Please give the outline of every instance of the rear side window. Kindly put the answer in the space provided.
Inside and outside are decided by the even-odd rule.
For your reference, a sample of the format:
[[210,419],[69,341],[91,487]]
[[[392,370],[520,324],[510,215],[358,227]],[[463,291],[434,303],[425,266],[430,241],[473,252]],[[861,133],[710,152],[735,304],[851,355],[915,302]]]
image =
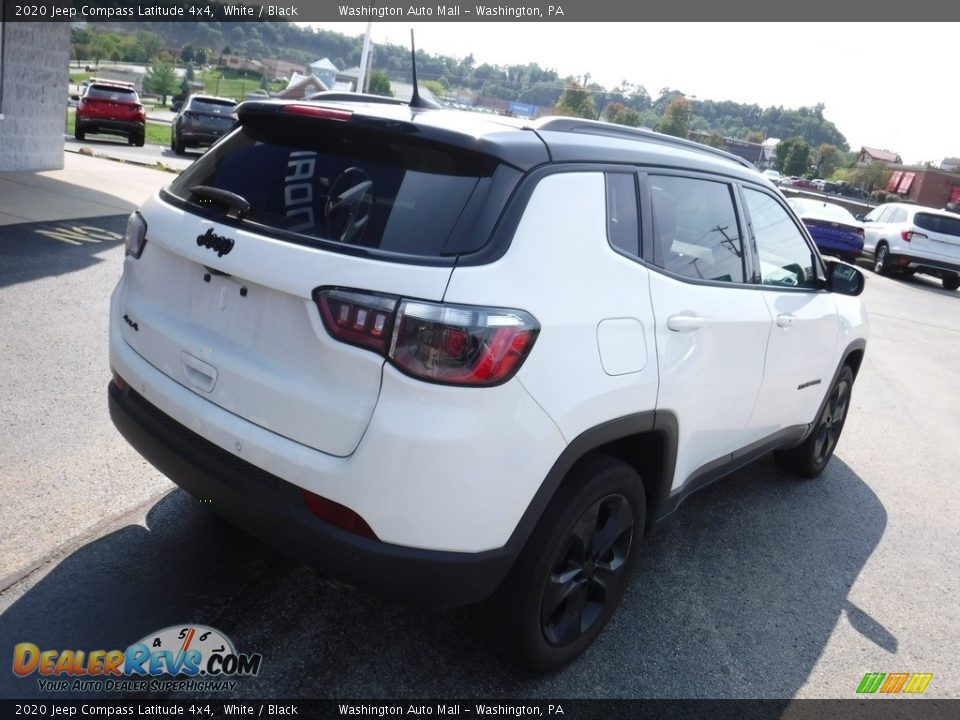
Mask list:
[[907,218],[907,213],[905,209],[901,208],[894,208],[890,215],[885,221],[891,223],[897,223],[904,222]]
[[173,196],[206,210],[190,188],[208,186],[239,195],[251,205],[244,222],[298,236],[303,243],[314,240],[418,256],[441,256],[447,243],[463,247],[453,235],[474,232],[474,207],[487,193],[499,164],[492,158],[455,147],[423,141],[407,135],[378,131],[337,122],[305,124],[274,118],[255,127],[244,126],[194,164],[169,187]]
[[914,218],[914,225],[922,229],[937,233],[960,237],[960,217],[950,217],[926,213],[917,213]]
[[649,184],[651,193],[654,234],[659,251],[658,262],[664,269],[681,276],[712,281],[743,283],[745,278],[742,243],[730,186],[721,182],[674,176],[649,176]]
[[640,257],[638,199],[635,175],[623,173],[607,173],[606,178],[607,225],[609,243],[615,248],[633,257]]

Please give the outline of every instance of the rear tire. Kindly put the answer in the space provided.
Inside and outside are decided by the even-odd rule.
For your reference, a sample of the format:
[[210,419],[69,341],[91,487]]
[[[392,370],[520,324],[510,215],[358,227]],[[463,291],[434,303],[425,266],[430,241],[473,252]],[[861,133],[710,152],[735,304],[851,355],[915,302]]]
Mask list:
[[854,377],[851,368],[845,364],[831,390],[826,403],[809,437],[797,447],[792,449],[775,451],[774,458],[781,469],[804,478],[812,478],[818,476],[824,470],[833,454],[842,431],[850,405]]
[[511,661],[534,672],[552,672],[561,669],[584,652],[606,625],[623,595],[637,562],[645,524],[645,495],[641,479],[631,467],[611,456],[597,455],[575,467],[543,515],[511,571],[497,592],[480,609],[486,634]]
[[880,275],[886,275],[889,271],[889,251],[886,243],[881,242],[877,246],[875,250],[874,272]]
[[145,135],[142,133],[137,135],[132,138],[131,143],[132,144],[138,147],[143,147],[145,144]]
[[175,154],[181,156],[185,154],[185,148],[183,144],[179,141],[176,135],[174,135],[172,141],[172,149]]
[[79,121],[75,121],[75,125],[74,136],[76,140],[81,141],[85,140],[85,132],[80,125]]
[[956,275],[946,275],[941,278],[943,287],[947,290],[954,291],[960,288],[960,276]]

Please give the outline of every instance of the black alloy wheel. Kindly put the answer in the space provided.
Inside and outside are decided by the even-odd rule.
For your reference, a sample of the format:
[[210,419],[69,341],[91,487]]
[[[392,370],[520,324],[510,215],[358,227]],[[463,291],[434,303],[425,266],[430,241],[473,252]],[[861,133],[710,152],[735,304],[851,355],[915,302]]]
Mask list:
[[580,460],[571,470],[548,505],[500,588],[477,610],[485,638],[516,665],[539,673],[558,671],[581,655],[603,630],[623,596],[638,561],[646,522],[646,497],[643,482],[633,467],[614,457],[600,453]]
[[816,477],[825,469],[835,450],[844,425],[850,404],[854,379],[850,365],[844,365],[831,389],[823,408],[815,423],[812,431],[800,445],[794,448],[775,451],[774,457],[778,465],[787,472],[806,478]]
[[814,432],[816,437],[814,445],[814,461],[819,465],[825,464],[835,448],[849,408],[850,394],[850,384],[845,378],[841,377],[831,394],[817,427]]
[[581,517],[571,530],[558,555],[544,589],[541,608],[541,623],[544,636],[552,646],[565,646],[575,642],[593,627],[604,614],[608,604],[624,581],[634,527],[632,510],[626,498],[618,493],[597,500]]

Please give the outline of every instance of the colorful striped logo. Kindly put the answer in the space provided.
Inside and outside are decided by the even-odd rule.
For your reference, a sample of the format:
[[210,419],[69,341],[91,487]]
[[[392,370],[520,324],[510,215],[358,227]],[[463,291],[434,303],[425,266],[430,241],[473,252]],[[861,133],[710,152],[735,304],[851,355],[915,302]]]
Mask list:
[[857,689],[857,694],[920,694],[924,692],[933,677],[933,673],[881,673],[866,673]]

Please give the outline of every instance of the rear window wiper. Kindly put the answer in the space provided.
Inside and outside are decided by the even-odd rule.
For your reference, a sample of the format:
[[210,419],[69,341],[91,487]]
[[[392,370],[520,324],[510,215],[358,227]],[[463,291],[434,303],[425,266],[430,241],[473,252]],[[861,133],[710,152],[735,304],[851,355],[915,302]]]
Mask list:
[[235,193],[211,186],[197,185],[189,189],[190,195],[199,198],[201,202],[194,202],[201,206],[205,206],[212,202],[221,204],[234,211],[233,218],[242,219],[251,209],[250,203],[243,197]]

